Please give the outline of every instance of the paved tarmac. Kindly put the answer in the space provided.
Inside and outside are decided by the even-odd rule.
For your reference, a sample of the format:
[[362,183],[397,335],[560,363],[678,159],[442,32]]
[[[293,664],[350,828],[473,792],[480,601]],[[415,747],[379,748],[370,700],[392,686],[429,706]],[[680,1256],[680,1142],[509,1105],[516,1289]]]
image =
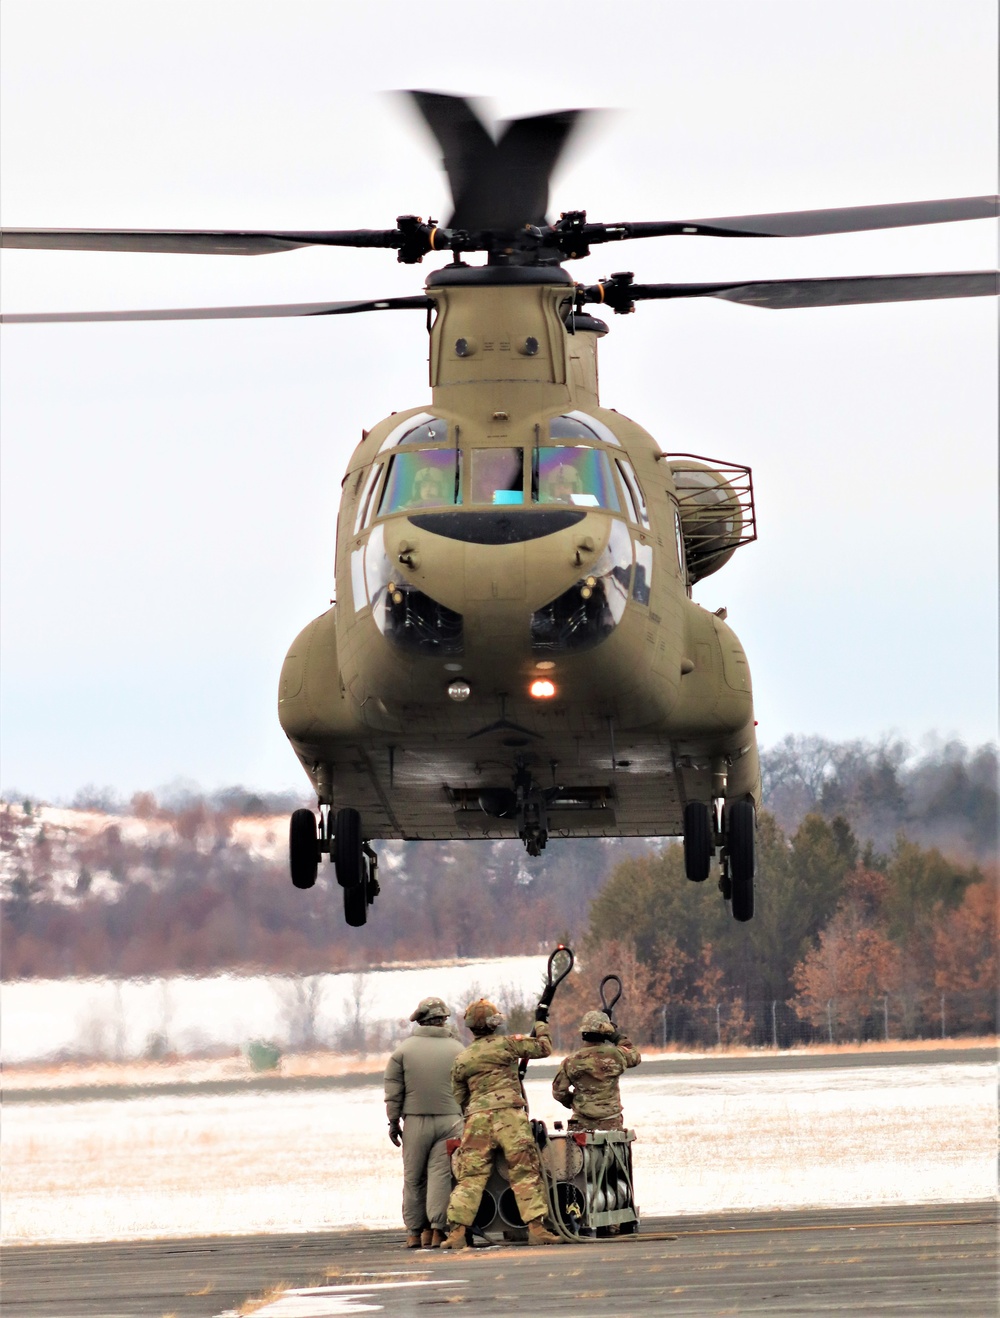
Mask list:
[[[894,1067],[933,1064],[969,1064],[998,1061],[997,1048],[982,1045],[971,1047],[946,1047],[935,1049],[838,1053],[762,1051],[748,1054],[688,1056],[663,1055],[643,1058],[642,1076],[659,1075],[728,1074],[738,1072],[779,1072],[829,1069]],[[7,1087],[3,1092],[4,1104],[104,1101],[193,1094],[214,1095],[252,1091],[288,1093],[305,1090],[346,1090],[382,1082],[382,1069],[376,1072],[329,1076],[286,1077],[264,1074],[219,1081],[152,1083],[147,1085],[87,1085],[24,1089]],[[551,1079],[558,1069],[554,1063],[534,1062],[531,1067],[532,1078]]]
[[272,1309],[306,1318],[362,1312],[371,1307],[391,1318],[412,1318],[445,1304],[466,1305],[479,1318],[503,1318],[521,1312],[553,1318],[724,1315],[891,1315],[920,1318],[960,1315],[995,1318],[998,1307],[997,1214],[993,1201],[981,1203],[646,1219],[638,1235],[593,1243],[547,1247],[499,1246],[458,1252],[406,1251],[400,1231],[369,1231],[11,1248],[4,1251],[1,1310],[4,1318],[212,1318],[241,1313],[245,1302],[280,1287],[315,1288]]

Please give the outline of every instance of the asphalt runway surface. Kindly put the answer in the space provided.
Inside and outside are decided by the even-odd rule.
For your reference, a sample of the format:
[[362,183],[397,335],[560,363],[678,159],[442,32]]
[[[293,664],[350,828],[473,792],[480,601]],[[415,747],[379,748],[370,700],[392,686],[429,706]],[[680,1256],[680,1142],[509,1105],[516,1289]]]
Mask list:
[[[893,1067],[932,1064],[969,1064],[997,1061],[997,1048],[979,1045],[970,1047],[950,1046],[931,1049],[847,1053],[793,1052],[763,1052],[722,1056],[683,1056],[665,1055],[644,1057],[642,1074],[694,1075],[745,1072],[782,1072],[827,1069]],[[43,1088],[4,1088],[3,1103],[55,1103],[126,1100],[141,1097],[237,1093],[252,1090],[264,1092],[293,1092],[305,1090],[354,1089],[382,1081],[382,1069],[375,1072],[355,1072],[344,1075],[288,1077],[260,1074],[233,1080],[116,1085],[98,1084]],[[555,1063],[535,1062],[531,1069],[532,1078],[551,1079],[558,1069]]]
[[583,1244],[532,1248],[504,1245],[449,1253],[406,1250],[401,1231],[368,1231],[9,1248],[3,1252],[3,1318],[210,1318],[241,1313],[244,1302],[284,1287],[301,1289],[272,1310],[309,1318],[372,1310],[404,1318],[452,1304],[488,1318],[520,1313],[561,1316],[670,1314],[672,1318],[724,1314],[981,1315],[995,1317],[998,1305],[997,1210],[994,1202],[964,1204],[662,1218],[643,1221],[639,1235]]

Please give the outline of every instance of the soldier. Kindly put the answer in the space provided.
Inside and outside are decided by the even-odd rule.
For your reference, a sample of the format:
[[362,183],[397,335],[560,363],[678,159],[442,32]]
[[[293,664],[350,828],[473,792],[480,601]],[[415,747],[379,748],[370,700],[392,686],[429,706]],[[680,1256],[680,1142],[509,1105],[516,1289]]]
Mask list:
[[451,1091],[451,1066],[463,1046],[446,1026],[449,1009],[440,997],[423,998],[410,1017],[416,1027],[391,1056],[385,1069],[384,1086],[390,1141],[397,1146],[402,1145],[404,1173],[403,1218],[407,1231],[406,1248],[437,1247],[444,1241],[451,1178],[446,1141],[461,1134],[461,1111]]
[[567,1126],[571,1130],[623,1130],[622,1109],[618,1078],[627,1069],[637,1066],[641,1060],[640,1054],[623,1032],[619,1031],[604,1012],[590,1011],[583,1016],[580,1028],[584,1046],[566,1058],[553,1080],[552,1091],[554,1098],[574,1113]]
[[496,1034],[503,1018],[497,1007],[483,998],[469,1005],[464,1020],[475,1037],[473,1043],[459,1054],[452,1067],[452,1090],[466,1117],[462,1141],[455,1157],[457,1183],[448,1204],[448,1235],[441,1248],[458,1249],[466,1247],[466,1230],[473,1225],[498,1148],[504,1152],[518,1209],[528,1229],[528,1245],[558,1244],[559,1238],[544,1227],[548,1206],[538,1152],[528,1119],[518,1069],[519,1059],[548,1057],[553,1049],[547,1022],[548,1007],[540,1006],[536,1013],[535,1037]]

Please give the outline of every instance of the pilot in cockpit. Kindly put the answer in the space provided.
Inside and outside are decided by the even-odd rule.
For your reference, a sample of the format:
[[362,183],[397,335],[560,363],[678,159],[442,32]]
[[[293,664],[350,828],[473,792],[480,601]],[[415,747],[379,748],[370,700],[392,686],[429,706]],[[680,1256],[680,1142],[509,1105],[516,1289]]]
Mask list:
[[414,477],[412,506],[422,507],[439,506],[445,502],[444,482],[441,471],[429,466],[420,469]]
[[550,472],[545,483],[543,498],[545,502],[560,502],[573,505],[576,501],[575,496],[582,494],[582,484],[579,473],[574,466],[568,463],[561,463]]

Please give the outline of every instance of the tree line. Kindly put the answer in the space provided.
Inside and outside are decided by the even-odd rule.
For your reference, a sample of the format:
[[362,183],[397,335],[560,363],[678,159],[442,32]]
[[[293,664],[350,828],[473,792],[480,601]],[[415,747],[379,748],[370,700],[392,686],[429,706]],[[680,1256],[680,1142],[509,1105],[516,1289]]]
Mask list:
[[915,759],[894,743],[835,743],[789,738],[763,757],[767,806],[759,821],[757,913],[747,926],[732,921],[712,880],[700,885],[685,880],[680,845],[636,840],[553,840],[541,858],[529,860],[518,842],[380,843],[382,893],[364,930],[347,929],[332,868],[324,863],[316,888],[306,894],[291,888],[284,859],[282,818],[272,820],[276,845],[262,850],[233,836],[238,820],[255,811],[262,820],[275,803],[235,788],[209,798],[187,789],[166,800],[141,792],[126,806],[90,789],[74,803],[98,813],[97,827],[88,833],[44,823],[46,813],[21,800],[0,805],[2,865],[2,971],[4,978],[205,974],[227,969],[304,975],[405,961],[534,953],[566,940],[578,947],[584,969],[558,997],[561,1033],[578,1007],[596,1005],[596,980],[609,969],[623,975],[629,1027],[644,1041],[753,1042],[995,1028],[996,942],[996,751],[944,744]]

